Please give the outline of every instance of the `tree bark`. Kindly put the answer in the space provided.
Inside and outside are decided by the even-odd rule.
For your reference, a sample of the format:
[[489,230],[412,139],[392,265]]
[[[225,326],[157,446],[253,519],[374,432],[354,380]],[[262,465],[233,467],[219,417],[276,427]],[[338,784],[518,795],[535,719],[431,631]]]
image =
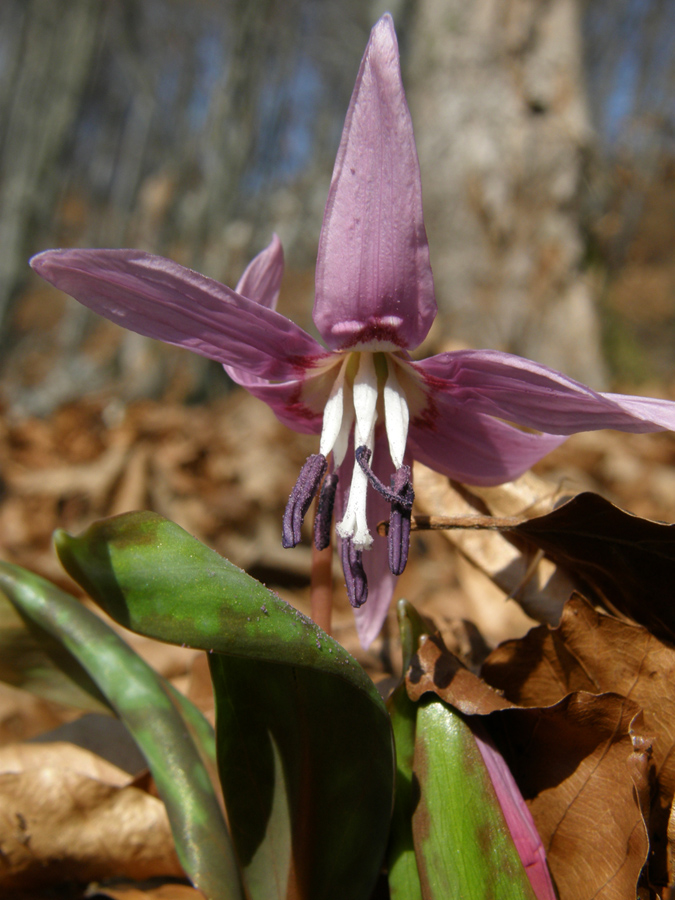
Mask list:
[[439,304],[451,337],[471,345],[493,347],[531,357],[600,388],[605,381],[598,320],[582,266],[584,246],[580,225],[579,200],[585,153],[592,139],[582,74],[579,12],[576,0],[419,0],[411,24],[407,73],[408,95],[417,135],[425,198],[425,209]]
[[49,0],[25,0],[24,4],[8,3],[2,14],[21,18],[19,46],[14,49],[7,78],[12,88],[0,97],[4,107],[0,110],[5,127],[0,148],[0,332],[5,324],[12,295],[27,273],[27,261],[31,232],[43,212],[51,214],[54,199],[59,188],[59,158],[68,139],[86,86],[100,18],[104,6],[89,0],[71,0],[63,5]]

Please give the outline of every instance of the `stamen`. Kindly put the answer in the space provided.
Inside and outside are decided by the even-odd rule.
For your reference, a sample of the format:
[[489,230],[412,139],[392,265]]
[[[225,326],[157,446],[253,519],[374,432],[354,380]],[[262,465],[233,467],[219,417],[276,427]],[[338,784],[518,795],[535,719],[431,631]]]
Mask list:
[[362,561],[362,552],[355,548],[351,540],[347,539],[342,541],[341,556],[347,591],[350,603],[354,608],[358,608],[366,602],[368,594],[367,580]]
[[[354,439],[355,446],[365,445],[372,450],[374,442],[374,430],[377,417],[377,379],[372,353],[360,353],[359,369],[354,379],[353,396],[355,416]],[[357,550],[369,549],[373,540],[368,529],[366,514],[367,479],[360,467],[354,466],[348,500],[342,521],[337,525],[337,533],[344,539],[351,539]]]
[[336,527],[337,532],[341,538],[353,540],[359,550],[370,549],[373,539],[368,529],[366,511],[367,488],[368,482],[367,478],[361,469],[355,465],[353,469],[351,482],[347,504],[342,521]]
[[338,478],[338,474],[334,472],[326,476],[321,489],[314,524],[314,543],[317,550],[322,550],[330,546],[330,536]]
[[[408,510],[412,509],[414,494],[410,479],[411,475],[410,466],[401,466],[391,480],[392,488],[387,488],[384,484],[375,474],[369,465],[372,454],[371,450],[365,446],[359,446],[355,452],[356,459],[371,485],[389,502],[401,505]],[[394,485],[394,481],[401,470],[406,470],[410,492],[409,498],[407,490],[402,493],[406,483],[401,481],[401,488],[397,491]]]
[[350,436],[354,422],[355,414],[351,389],[344,389],[342,421],[341,426],[332,448],[334,467],[339,467],[344,460],[348,448]]
[[411,511],[414,499],[414,492],[411,479],[411,470],[409,466],[403,464],[391,478],[391,485],[395,494],[401,499],[391,504],[388,537],[388,558],[390,570],[396,576],[400,576],[406,567],[409,551],[411,523]]
[[385,424],[391,458],[397,470],[402,466],[406,447],[409,423],[409,410],[406,396],[398,380],[393,362],[388,359],[388,374],[383,393],[385,416]]
[[324,409],[323,421],[319,452],[326,458],[332,450],[341,431],[344,415],[345,388],[344,390],[346,367],[349,360],[345,359],[341,366],[332,388]]
[[312,454],[306,461],[302,468],[296,483],[292,491],[284,513],[282,535],[282,547],[287,548],[296,546],[301,541],[301,529],[304,518],[318,489],[327,468],[327,458],[321,454]]
[[377,416],[376,409],[378,394],[378,382],[372,353],[360,353],[359,369],[354,379],[353,392],[353,398],[356,422],[355,430],[356,434],[355,440],[356,446],[365,443],[374,427]]
[[409,549],[411,512],[414,500],[414,493],[410,466],[401,465],[391,477],[391,488],[387,488],[374,473],[369,465],[371,451],[363,445],[355,451],[356,460],[371,484],[391,505],[388,535],[388,556],[390,569],[393,574],[398,576],[403,572],[407,563]]

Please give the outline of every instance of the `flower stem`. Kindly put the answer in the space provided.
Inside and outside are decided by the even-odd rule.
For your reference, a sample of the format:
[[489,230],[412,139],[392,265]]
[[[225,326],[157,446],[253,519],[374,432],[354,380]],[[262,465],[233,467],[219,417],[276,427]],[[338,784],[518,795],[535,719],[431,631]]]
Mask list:
[[331,624],[333,584],[332,577],[332,544],[324,549],[318,550],[312,544],[312,561],[310,595],[311,617],[326,633],[330,634]]

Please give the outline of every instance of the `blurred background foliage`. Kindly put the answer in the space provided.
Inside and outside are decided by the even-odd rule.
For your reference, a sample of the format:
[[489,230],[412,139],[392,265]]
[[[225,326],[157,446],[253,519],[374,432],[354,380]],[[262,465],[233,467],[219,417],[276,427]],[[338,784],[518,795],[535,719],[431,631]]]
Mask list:
[[133,246],[160,253],[234,286],[248,260],[278,231],[288,259],[280,309],[309,329],[316,248],[332,166],[351,90],[370,27],[387,7],[396,17],[406,86],[419,145],[430,241],[442,315],[428,349],[465,341],[528,354],[601,386],[658,381],[667,390],[675,355],[675,218],[675,5],[669,0],[402,0],[386,5],[376,0],[4,0],[0,6],[0,325],[4,399],[17,411],[42,414],[88,391],[113,389],[125,399],[155,395],[196,401],[228,387],[223,371],[177,351],[167,351],[101,322],[29,274],[28,256],[52,246]]

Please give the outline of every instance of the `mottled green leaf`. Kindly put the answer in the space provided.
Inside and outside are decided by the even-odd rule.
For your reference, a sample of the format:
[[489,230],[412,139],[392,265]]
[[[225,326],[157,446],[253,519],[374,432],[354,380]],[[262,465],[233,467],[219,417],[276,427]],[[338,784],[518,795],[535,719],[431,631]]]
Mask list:
[[87,672],[61,644],[47,632],[22,614],[5,595],[0,592],[0,681],[28,691],[45,699],[91,712],[111,712],[109,705]]
[[58,532],[56,546],[65,568],[113,618],[137,632],[166,641],[213,650],[210,660],[216,695],[219,765],[233,836],[245,873],[247,888],[253,900],[369,898],[385,852],[392,803],[394,755],[391,728],[385,705],[367,675],[346,651],[305,616],[172,523],[152,513],[137,513],[99,522],[78,538]]
[[380,734],[373,726],[372,704],[363,693],[345,690],[343,684],[324,672],[214,654],[210,658],[216,696],[221,775],[232,831],[252,898],[295,898],[334,900],[369,898],[383,858],[391,805],[391,743],[383,748]]
[[466,900],[537,900],[519,857],[473,734],[461,715],[437,698],[420,701],[417,714],[414,770],[420,789],[420,799],[413,816],[413,833],[424,900],[446,900],[450,897],[460,897]]
[[98,521],[76,538],[59,529],[54,536],[57,553],[66,570],[113,619],[135,632],[176,644],[320,670],[334,675],[367,694],[386,718],[386,709],[370,678],[352,657],[311,620],[253,578],[171,522],[152,512],[135,512]]
[[[413,778],[413,766],[415,743],[415,723],[418,705],[409,699],[404,681],[393,692],[387,703],[391,719],[396,749],[396,789],[388,852],[388,880],[392,900],[421,900],[422,896],[412,832],[412,816],[419,799],[418,783]],[[424,622],[414,608],[406,600],[400,600],[397,605],[397,611],[401,640],[403,660],[403,673],[407,671],[418,644],[420,635],[428,631]]]
[[[206,771],[184,720],[163,681],[112,629],[80,603],[48,582],[15,566],[0,563],[0,588],[24,615],[57,640],[87,671],[111,706],[127,726],[146,759],[168,812],[179,858],[189,876],[210,900],[242,900],[239,877],[226,826]],[[193,721],[198,714],[195,709],[189,714]],[[185,710],[187,700],[179,705]]]

